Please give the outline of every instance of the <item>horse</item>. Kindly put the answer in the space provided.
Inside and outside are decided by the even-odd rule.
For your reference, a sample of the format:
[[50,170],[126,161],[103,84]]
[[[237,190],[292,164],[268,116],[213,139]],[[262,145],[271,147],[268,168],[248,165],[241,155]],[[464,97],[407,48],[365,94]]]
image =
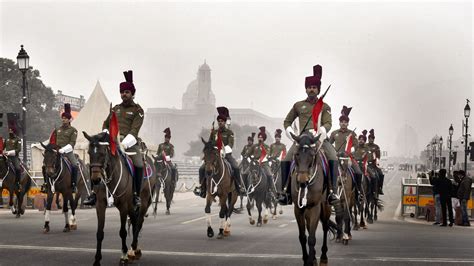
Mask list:
[[[358,198],[355,200],[355,204],[353,207],[354,221],[353,230],[359,230],[360,228],[367,229],[367,225],[365,221],[366,214],[365,213],[366,208],[368,205],[368,196],[370,192],[370,182],[366,174],[362,174],[361,179],[361,184]],[[362,162],[361,161],[357,163],[359,163],[360,169],[365,169]],[[358,216],[360,216],[360,224],[358,221]]]
[[[273,176],[273,188],[277,195],[280,195],[282,192],[281,187],[282,189],[281,170],[281,161],[276,159],[272,159],[270,160],[271,164],[271,172]],[[276,213],[278,204],[278,202],[274,194],[274,202],[273,200],[274,206],[274,210],[273,212],[275,215],[273,216],[275,220],[276,219]],[[283,210],[281,205],[280,204],[279,213],[280,215],[283,214]]]
[[[328,232],[334,235],[337,226],[334,222],[330,220],[331,209],[327,199],[328,188],[324,180],[329,173],[327,173],[328,166],[324,167],[323,162],[324,154],[321,150],[321,145],[319,141],[319,136],[315,137],[310,133],[304,132],[301,136],[295,136],[292,132],[291,135],[296,144],[296,151],[293,157],[294,161],[291,172],[291,194],[294,201],[294,214],[297,221],[299,234],[299,239],[302,249],[304,265],[312,265],[317,264],[315,247],[316,243],[316,232],[319,222],[322,221],[323,231],[323,244],[321,250],[320,265],[327,265],[328,261],[327,253],[328,249],[327,244],[327,240]],[[308,238],[306,235],[306,229],[308,232]]]
[[[9,207],[12,213],[12,214],[16,215],[16,218],[20,218],[20,216],[24,214],[25,210],[23,203],[24,197],[28,192],[31,186],[31,178],[23,172],[20,180],[21,190],[16,189],[14,168],[8,160],[8,156],[2,155],[0,157],[0,178],[2,179],[2,183],[0,191],[0,199],[3,206],[3,197],[1,197],[2,192],[5,188],[9,194]],[[14,194],[16,197],[15,205],[13,200]]]
[[[248,175],[250,163],[249,164],[250,159],[247,158],[249,157],[244,156],[239,165],[240,174],[241,182],[246,189],[248,186]],[[238,209],[239,214],[242,209],[243,211],[243,199],[245,195],[243,194],[242,194],[238,196],[240,199],[240,206]],[[233,211],[237,212],[237,208]]]
[[383,211],[383,202],[379,198],[379,188],[378,190],[379,184],[378,185],[379,179],[376,167],[374,164],[369,163],[367,167],[368,176],[369,180],[369,192],[367,196],[366,213],[368,223],[371,224],[378,219],[377,214],[377,210]]
[[[108,133],[103,132],[93,136],[89,136],[84,130],[83,134],[89,142],[88,152],[90,160],[90,166],[91,180],[94,185],[96,196],[96,211],[98,223],[96,238],[97,239],[96,250],[94,265],[99,265],[102,258],[101,248],[104,237],[105,214],[108,202],[112,202],[119,211],[121,224],[119,234],[121,238],[122,248],[122,253],[120,260],[120,265],[127,265],[130,260],[137,260],[141,258],[142,253],[138,246],[138,236],[143,224],[144,218],[148,208],[151,204],[151,192],[156,183],[156,174],[152,175],[148,177],[148,185],[143,184],[140,195],[141,201],[141,207],[137,210],[133,204],[132,198],[133,194],[132,188],[133,176],[127,167],[123,152],[117,150],[117,154],[113,155],[109,143],[110,137]],[[132,239],[131,250],[127,252],[128,248],[126,243],[127,233],[126,226],[128,216],[132,227]],[[147,156],[146,162],[153,172],[156,173],[154,168],[152,159]],[[147,167],[145,163],[144,173],[147,173]]]
[[264,172],[262,167],[257,160],[252,160],[250,164],[249,169],[248,179],[249,185],[247,189],[248,193],[247,201],[247,205],[246,205],[249,217],[249,221],[251,225],[255,225],[255,221],[252,216],[251,211],[254,205],[257,207],[258,213],[257,223],[256,226],[258,227],[262,226],[262,205],[265,205],[265,214],[263,218],[263,224],[266,224],[268,221],[268,210],[272,207],[270,197],[269,186],[274,184],[268,184],[267,177]]
[[353,180],[353,173],[350,167],[351,159],[350,157],[339,157],[339,174],[337,184],[337,190],[340,197],[342,207],[343,211],[343,216],[336,215],[337,231],[336,242],[342,242],[342,244],[347,245],[350,239],[352,239],[350,222],[351,224],[351,210],[355,205],[355,180]]
[[[52,144],[45,145],[40,142],[41,146],[45,149],[43,163],[43,174],[47,182],[46,190],[47,196],[45,212],[45,223],[43,229],[43,233],[49,233],[50,229],[50,213],[54,194],[62,194],[63,200],[62,210],[65,218],[65,226],[62,232],[69,232],[77,229],[77,224],[75,212],[79,200],[83,192],[87,185],[88,171],[84,169],[83,161],[79,160],[77,185],[78,191],[74,197],[72,192],[71,181],[71,169],[67,160],[63,155],[59,153],[59,146]],[[69,211],[68,208],[68,202],[71,209],[71,213],[68,218]]]
[[154,196],[155,200],[154,210],[153,212],[156,217],[157,210],[157,206],[160,190],[163,189],[163,192],[166,199],[166,215],[170,215],[170,206],[172,202],[175,190],[178,177],[178,172],[176,169],[176,176],[173,176],[172,171],[172,167],[171,162],[167,162],[167,161],[158,156],[153,156],[154,160],[154,165],[158,174],[158,180],[156,188],[156,192]]
[[220,209],[219,213],[220,223],[219,232],[217,238],[222,239],[226,236],[230,235],[231,220],[230,220],[238,195],[235,185],[231,177],[231,167],[229,163],[225,162],[218,149],[215,142],[210,140],[207,143],[201,136],[201,139],[204,145],[203,151],[204,155],[205,181],[207,186],[205,211],[207,218],[207,235],[210,239],[214,236],[214,232],[212,228],[211,215],[211,205],[215,198],[219,196]]

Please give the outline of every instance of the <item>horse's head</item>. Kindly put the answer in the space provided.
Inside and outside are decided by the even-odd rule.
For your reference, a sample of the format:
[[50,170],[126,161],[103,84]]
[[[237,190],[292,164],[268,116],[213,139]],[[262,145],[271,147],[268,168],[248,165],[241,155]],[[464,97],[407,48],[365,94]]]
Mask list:
[[204,145],[203,151],[205,171],[207,176],[209,176],[217,172],[218,168],[219,152],[215,142],[211,140],[207,142],[201,137],[201,139]]
[[166,162],[163,157],[158,155],[154,155],[152,154],[153,161],[155,166],[156,172],[158,176],[163,176],[163,174],[161,173],[165,172],[166,169],[167,171],[167,166]]
[[296,166],[297,177],[297,181],[299,184],[303,184],[309,181],[309,174],[310,170],[313,166],[316,161],[315,159],[316,155],[316,144],[319,140],[319,136],[315,137],[310,133],[304,133],[300,136],[297,136],[291,133],[292,138],[296,141],[296,145],[297,149],[294,155],[294,159]]
[[110,154],[109,139],[109,133],[103,132],[93,136],[89,136],[86,132],[83,131],[84,136],[89,142],[88,153],[90,161],[90,177],[93,182],[98,182],[100,179],[105,177],[105,169],[108,163],[109,158]]
[[255,185],[256,184],[259,182],[260,169],[260,165],[258,161],[259,160],[251,160],[248,167],[249,181],[250,182]]
[[48,176],[53,176],[57,171],[58,164],[60,163],[60,156],[58,150],[59,150],[59,146],[58,145],[49,143],[48,145],[44,145],[44,144],[40,142],[41,146],[45,149],[43,163],[44,170],[44,174]]

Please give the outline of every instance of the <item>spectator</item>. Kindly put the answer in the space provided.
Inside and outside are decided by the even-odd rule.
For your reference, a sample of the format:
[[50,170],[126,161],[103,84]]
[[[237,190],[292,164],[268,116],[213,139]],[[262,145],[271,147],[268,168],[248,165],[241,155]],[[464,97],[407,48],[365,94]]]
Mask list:
[[439,190],[439,178],[436,176],[434,170],[430,171],[429,176],[430,183],[432,186],[434,199],[435,201],[435,223],[432,224],[434,225],[438,225],[440,224],[441,206]]
[[465,172],[461,170],[462,171],[459,171],[460,182],[457,193],[457,198],[459,199],[461,208],[462,216],[462,226],[470,226],[470,224],[467,212],[467,203],[470,198],[471,191],[472,181],[470,177],[466,176]]
[[449,215],[449,224],[450,228],[454,224],[452,204],[451,198],[452,190],[452,182],[446,176],[446,169],[440,169],[439,172],[439,178],[438,182],[439,186],[439,192],[441,204],[442,216],[442,224],[439,226],[447,226],[447,218],[446,211],[448,211]]

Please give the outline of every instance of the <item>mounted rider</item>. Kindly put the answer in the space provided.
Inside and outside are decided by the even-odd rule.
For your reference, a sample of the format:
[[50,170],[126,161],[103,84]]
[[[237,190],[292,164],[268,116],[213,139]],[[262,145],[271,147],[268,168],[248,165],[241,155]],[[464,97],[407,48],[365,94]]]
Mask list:
[[247,160],[248,157],[247,154],[250,149],[254,143],[254,138],[256,134],[257,133],[252,132],[250,137],[248,135],[247,142],[248,140],[247,145],[244,146],[241,153],[242,159],[243,160]]
[[358,144],[359,145],[355,146],[355,150],[353,154],[354,158],[357,162],[359,164],[359,168],[362,170],[364,175],[366,175],[367,169],[368,148],[366,144],[367,138],[367,130],[363,130],[361,135],[359,135],[358,140]]
[[[218,114],[217,118],[218,126],[218,130],[211,130],[210,140],[215,141],[217,145],[222,144],[222,152],[225,153],[225,158],[230,164],[233,170],[233,175],[232,175],[237,191],[241,194],[245,193],[245,189],[240,183],[240,171],[237,162],[232,155],[232,150],[234,143],[234,132],[226,127],[226,123],[230,121],[229,110],[225,107],[217,107]],[[195,194],[203,198],[207,197],[206,196],[206,188],[207,190],[205,179],[205,169],[204,164],[199,168],[199,179],[200,187],[196,187],[194,191]]]
[[[144,112],[140,105],[134,102],[134,98],[136,90],[133,81],[133,74],[132,70],[123,72],[126,80],[120,83],[120,92],[122,103],[114,106],[103,124],[103,131],[108,133],[108,130],[112,113],[114,111],[117,117],[119,133],[120,133],[119,140],[121,140],[121,144],[127,153],[129,153],[134,166],[134,170],[132,186],[133,186],[133,203],[136,208],[141,207],[140,196],[141,186],[144,175],[143,172],[144,164],[138,135],[144,119]],[[97,197],[93,191],[90,196],[84,201],[84,204],[89,205],[94,205]]]
[[15,177],[15,185],[17,190],[20,191],[21,189],[20,181],[21,177],[21,163],[19,159],[19,154],[21,150],[21,139],[16,135],[17,129],[17,119],[16,114],[12,114],[8,113],[7,115],[9,136],[8,135],[8,139],[5,139],[3,145],[4,148],[3,153],[13,165]]
[[362,172],[360,168],[358,163],[353,159],[352,150],[355,150],[354,146],[357,145],[357,136],[354,131],[348,129],[349,121],[349,115],[352,109],[344,105],[341,111],[341,115],[339,118],[339,122],[340,128],[332,132],[329,139],[329,142],[334,145],[338,156],[341,157],[350,157],[353,162],[351,167],[354,171],[354,176],[356,180],[357,191],[360,191],[361,185],[362,176]]
[[378,190],[380,195],[384,195],[383,190],[384,175],[382,171],[379,166],[380,159],[381,155],[380,148],[377,144],[374,143],[375,138],[374,129],[369,130],[368,142],[367,146],[369,151],[368,156],[368,161],[369,165],[373,166],[377,173],[377,174],[379,181],[379,185]]
[[281,159],[285,158],[287,152],[286,145],[282,143],[281,142],[281,135],[282,131],[281,129],[277,129],[274,136],[275,138],[275,142],[270,145],[269,159],[273,160],[277,160],[281,161]]
[[[266,132],[266,128],[263,126],[259,128],[260,132],[258,134],[258,143],[253,145],[248,151],[247,156],[253,160],[257,160],[261,166],[263,171],[267,178],[267,184],[273,184],[273,178],[270,167],[268,163],[268,158],[267,158],[270,154],[270,147],[264,143],[267,138]],[[269,186],[270,190],[274,192],[274,185]]]
[[[332,205],[339,206],[339,198],[333,191],[336,186],[338,161],[335,149],[327,140],[327,133],[331,129],[332,125],[331,109],[329,105],[324,102],[318,117],[312,117],[313,108],[319,100],[317,96],[320,92],[321,85],[322,67],[316,64],[313,68],[313,76],[309,76],[305,78],[305,86],[308,97],[304,100],[295,103],[287,115],[284,121],[284,127],[289,138],[293,139],[290,133],[295,134],[291,125],[296,118],[299,118],[299,128],[304,132],[308,132],[314,135],[319,135],[322,142],[322,148],[329,162],[330,173],[329,180],[325,180],[328,187],[328,202]],[[292,203],[291,196],[291,188],[290,190],[291,180],[290,169],[293,156],[297,149],[294,143],[281,163],[281,167],[283,191],[287,191],[279,199],[280,204],[284,205]],[[315,118],[319,124],[314,125]]]
[[164,139],[165,139],[163,143],[159,144],[158,148],[157,153],[156,155],[160,157],[158,158],[163,158],[163,160],[170,164],[172,176],[174,181],[176,182],[177,176],[177,168],[176,164],[171,162],[171,158],[175,157],[174,156],[174,145],[170,143],[171,136],[171,132],[169,127],[162,132],[165,133]]

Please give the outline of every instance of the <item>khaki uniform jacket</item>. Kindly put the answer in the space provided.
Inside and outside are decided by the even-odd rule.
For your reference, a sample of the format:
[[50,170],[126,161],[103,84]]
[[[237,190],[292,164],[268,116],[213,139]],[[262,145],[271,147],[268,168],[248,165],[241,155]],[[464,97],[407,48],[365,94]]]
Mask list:
[[347,138],[351,133],[353,140],[353,147],[357,146],[357,137],[355,133],[351,130],[347,129],[343,131],[340,129],[336,129],[338,130],[333,131],[330,136],[329,141],[331,144],[335,145],[336,152],[338,153],[345,150],[347,143]]
[[70,125],[66,126],[62,126],[56,129],[56,144],[61,148],[69,144],[74,148],[77,138],[77,130],[73,127]]
[[270,145],[270,147],[269,156],[273,158],[278,158],[284,150],[286,154],[286,145],[282,143],[276,143],[276,142]]
[[211,139],[217,141],[218,134],[217,133],[218,131],[221,132],[221,135],[224,147],[225,146],[231,146],[229,147],[233,149],[234,141],[234,134],[232,130],[226,128],[220,129],[212,131],[211,135]]
[[[144,119],[144,112],[142,108],[137,104],[132,101],[131,105],[126,105],[122,103],[115,106],[112,109],[116,114],[119,126],[120,135],[124,137],[129,134],[133,135],[138,141],[138,135]],[[103,123],[103,129],[109,129],[109,124],[111,113]]]
[[353,153],[354,157],[354,159],[358,161],[358,162],[362,162],[364,159],[364,158],[368,152],[368,148],[366,144],[362,145],[362,146],[358,144],[358,145],[355,146],[355,152]]
[[14,138],[9,137],[9,138],[4,140],[4,150],[7,151],[15,150],[16,154],[15,156],[18,156],[21,150],[21,140],[16,136],[12,137]]
[[374,143],[373,144],[367,143],[368,153],[368,161],[371,162],[375,161],[376,159],[380,159],[380,150],[379,146]]
[[243,157],[247,157],[247,154],[250,149],[252,145],[248,145],[248,144],[244,146],[242,150],[241,155]]
[[158,148],[157,153],[158,156],[161,156],[163,151],[164,151],[165,155],[170,156],[170,158],[173,158],[174,156],[174,145],[173,145],[170,143],[163,142],[165,143],[161,143]]
[[[283,125],[285,129],[290,126],[297,117],[299,118],[299,126],[300,134],[303,129],[306,123],[312,114],[312,110],[316,102],[312,103],[307,99],[306,100],[300,101],[295,103],[287,115],[284,121]],[[331,108],[325,102],[323,105],[321,117],[321,126],[324,126],[326,128],[326,132],[329,132],[332,126]],[[311,118],[306,127],[305,131],[307,131],[314,128],[313,123]]]
[[[260,158],[262,151],[260,144],[257,143],[257,144],[252,145],[247,154],[248,157],[253,156],[253,158],[258,160]],[[263,145],[266,151],[267,156],[269,155],[269,151],[270,147],[266,144],[265,143],[261,144]]]

